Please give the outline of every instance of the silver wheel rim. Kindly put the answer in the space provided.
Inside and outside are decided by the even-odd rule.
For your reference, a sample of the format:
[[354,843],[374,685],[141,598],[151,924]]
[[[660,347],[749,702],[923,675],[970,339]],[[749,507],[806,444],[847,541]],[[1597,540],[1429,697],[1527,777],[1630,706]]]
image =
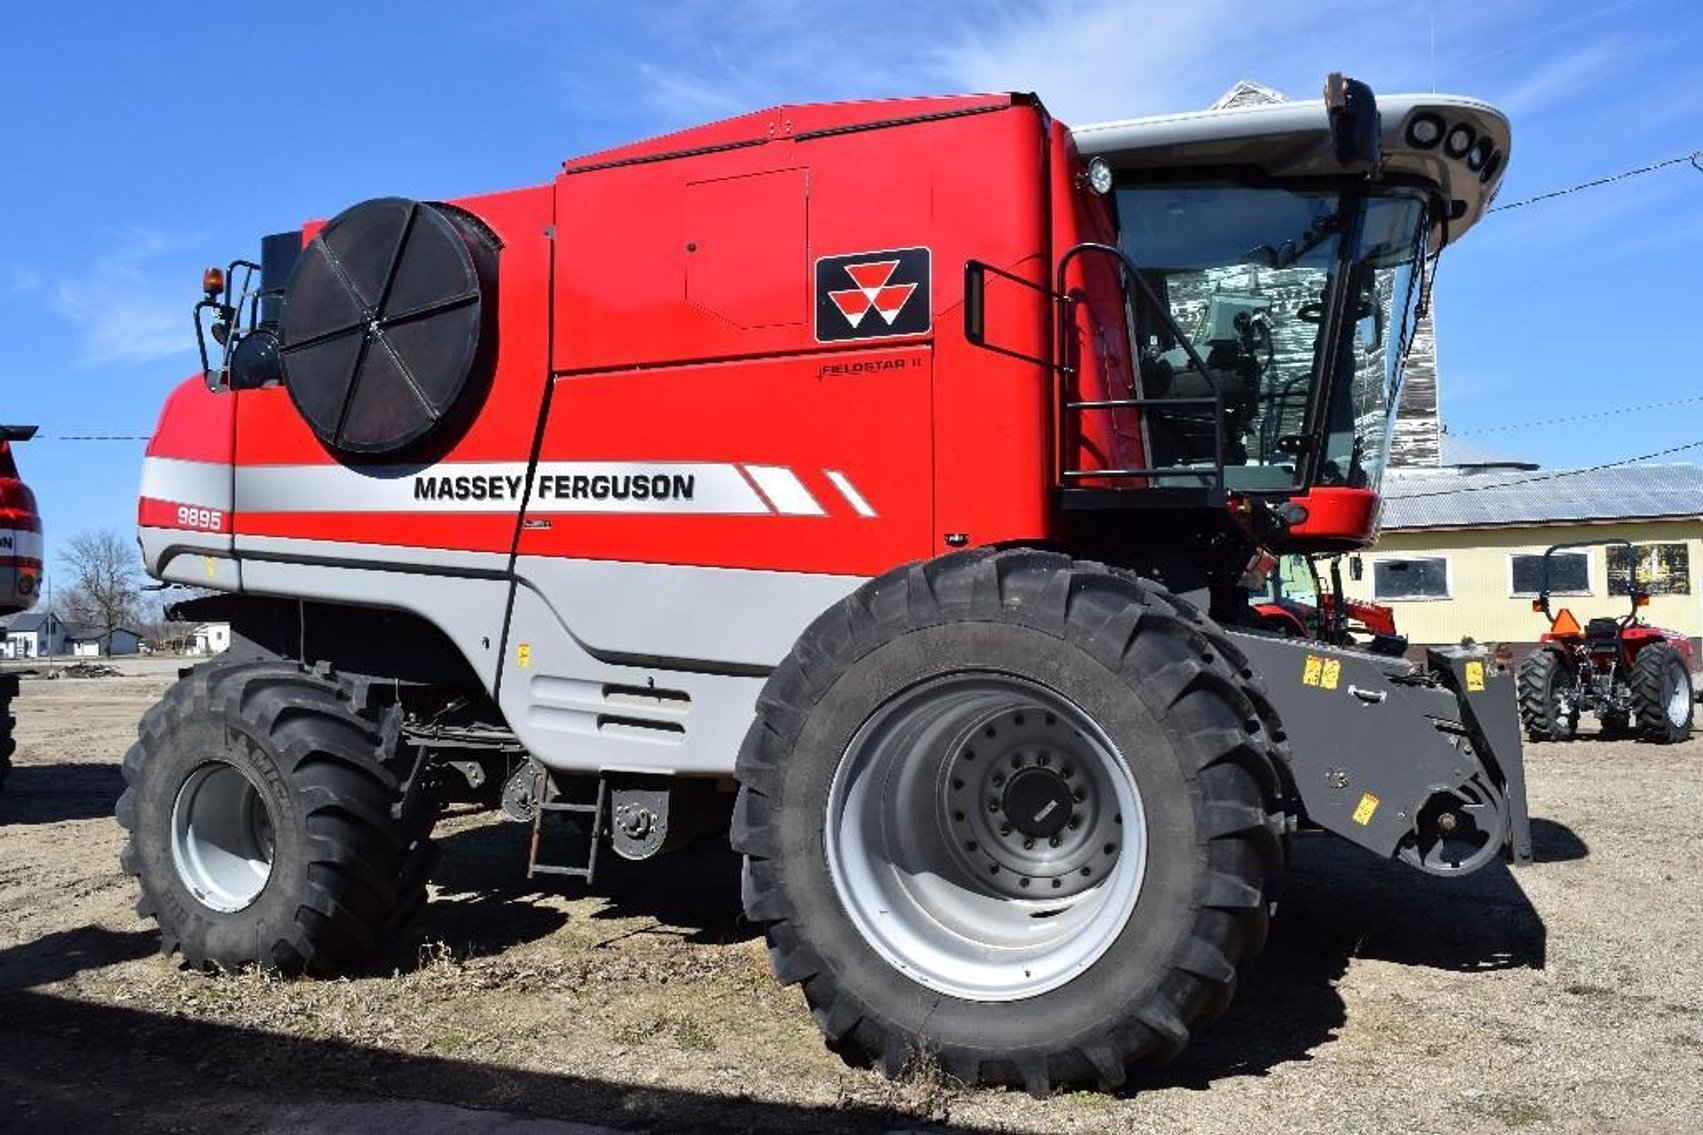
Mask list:
[[246,774],[225,761],[210,761],[197,767],[180,787],[172,811],[172,857],[181,882],[200,903],[219,913],[234,913],[251,905],[264,889],[271,873],[274,850],[273,823],[263,795]]
[[1674,687],[1668,701],[1667,712],[1670,723],[1676,727],[1683,727],[1687,720],[1692,700],[1692,690],[1689,672],[1682,666],[1676,664],[1673,669],[1675,676]]
[[841,904],[866,942],[892,966],[931,990],[975,1001],[1008,1001],[1038,996],[1072,981],[1099,959],[1124,930],[1141,889],[1147,854],[1146,819],[1138,789],[1126,763],[1105,733],[1070,699],[1028,680],[988,671],[931,679],[889,699],[848,744],[830,788],[825,839],[829,873]]

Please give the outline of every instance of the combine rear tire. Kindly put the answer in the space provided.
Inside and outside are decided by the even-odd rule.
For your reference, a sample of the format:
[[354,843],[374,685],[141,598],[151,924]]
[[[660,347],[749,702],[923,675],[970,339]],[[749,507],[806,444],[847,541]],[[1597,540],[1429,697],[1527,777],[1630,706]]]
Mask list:
[[180,951],[192,966],[234,968],[253,963],[287,972],[330,973],[376,950],[393,927],[421,906],[433,849],[428,837],[433,816],[408,749],[399,743],[400,710],[376,702],[369,687],[285,662],[250,661],[204,664],[174,686],[145,716],[122,766],[127,786],[117,806],[118,820],[131,833],[120,862],[142,885],[138,912],[159,921],[163,952]]
[[890,1076],[925,1052],[961,1081],[1020,1085],[1038,1095],[1072,1084],[1120,1085],[1130,1065],[1167,1060],[1230,1001],[1240,966],[1261,950],[1283,861],[1279,732],[1256,677],[1215,625],[1156,586],[1111,569],[1041,551],[962,553],[888,572],[818,618],[768,682],[737,762],[741,787],[732,838],[745,857],[744,902],[748,917],[764,925],[776,976],[802,989],[831,1047],[854,1062],[877,1061]]
[[1647,646],[1638,653],[1633,665],[1630,683],[1635,708],[1637,730],[1642,739],[1662,744],[1680,743],[1691,736],[1694,710],[1694,694],[1689,669],[1682,654],[1669,643],[1659,642]]
[[1529,739],[1536,741],[1571,741],[1576,735],[1579,712],[1564,696],[1573,681],[1564,657],[1554,649],[1540,648],[1527,656],[1522,662],[1518,674],[1518,686],[1520,715]]

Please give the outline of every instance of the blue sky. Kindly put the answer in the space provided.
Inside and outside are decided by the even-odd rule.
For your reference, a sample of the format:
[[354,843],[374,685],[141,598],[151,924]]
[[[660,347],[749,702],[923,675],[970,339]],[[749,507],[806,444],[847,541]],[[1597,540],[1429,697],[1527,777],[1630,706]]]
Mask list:
[[[45,436],[20,454],[54,539],[91,526],[130,527],[142,443],[54,441],[52,435],[148,434],[166,390],[194,369],[189,313],[202,265],[257,252],[257,238],[376,195],[446,197],[547,181],[563,157],[779,102],[984,90],[1034,90],[1068,123],[1202,107],[1242,77],[1314,98],[1325,73],[1340,68],[1385,92],[1436,89],[1486,98],[1511,113],[1515,145],[1502,203],[1703,148],[1703,6],[1677,0],[1353,2],[929,3],[858,1],[479,4],[99,5],[13,6],[0,39],[0,217],[0,420],[41,424]],[[1703,404],[1601,418],[1581,426],[1486,432],[1505,424],[1703,393],[1696,287],[1703,256],[1703,174],[1684,166],[1490,218],[1442,260],[1437,297],[1444,418],[1454,432],[1552,467],[1597,463],[1703,439]]]

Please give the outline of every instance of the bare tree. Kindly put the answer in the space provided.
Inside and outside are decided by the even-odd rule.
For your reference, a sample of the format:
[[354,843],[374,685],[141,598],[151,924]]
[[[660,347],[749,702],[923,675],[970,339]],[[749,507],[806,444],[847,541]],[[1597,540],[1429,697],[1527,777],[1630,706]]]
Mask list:
[[67,620],[98,629],[109,653],[114,631],[122,627],[134,627],[140,620],[143,608],[140,589],[142,579],[137,550],[133,542],[110,530],[83,531],[71,538],[59,558],[70,578],[69,586],[61,592],[60,604]]

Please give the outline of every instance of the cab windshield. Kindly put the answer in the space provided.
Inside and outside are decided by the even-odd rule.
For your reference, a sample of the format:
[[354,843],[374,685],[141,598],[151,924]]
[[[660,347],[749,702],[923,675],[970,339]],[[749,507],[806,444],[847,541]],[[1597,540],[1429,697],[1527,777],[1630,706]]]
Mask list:
[[[1421,289],[1425,232],[1424,197],[1416,192],[1346,195],[1336,188],[1169,184],[1121,187],[1115,195],[1121,243],[1206,367],[1203,374],[1160,313],[1136,302],[1131,315],[1143,398],[1223,397],[1225,484],[1233,492],[1288,492],[1315,483],[1375,488],[1381,476]],[[1150,406],[1142,422],[1150,465],[1198,479],[1214,467],[1215,432],[1209,408]]]

